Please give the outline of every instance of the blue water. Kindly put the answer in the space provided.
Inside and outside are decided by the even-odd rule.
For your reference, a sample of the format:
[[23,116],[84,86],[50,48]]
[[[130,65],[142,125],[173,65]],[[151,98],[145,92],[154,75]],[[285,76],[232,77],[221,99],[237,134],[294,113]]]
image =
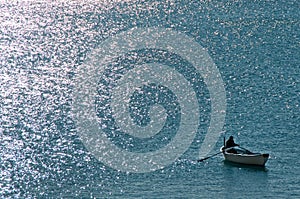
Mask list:
[[[48,2],[39,3],[31,2],[20,2],[0,3],[0,185],[0,198],[7,198],[260,198],[264,197],[279,198],[300,198],[300,192],[299,127],[300,115],[300,31],[299,0],[290,1],[181,1],[135,1],[108,3],[74,1],[70,3]],[[172,52],[161,49],[146,49],[129,53],[115,59],[99,76],[95,104],[99,125],[115,145],[121,149],[141,153],[157,150],[173,140],[180,126],[181,110],[177,97],[167,86],[152,84],[143,87],[135,92],[130,101],[131,115],[140,126],[145,126],[150,123],[149,109],[155,104],[160,104],[169,114],[162,130],[152,138],[138,139],[118,129],[109,106],[112,98],[109,92],[113,89],[118,78],[134,68],[136,64],[156,62],[171,66],[175,70],[183,74],[195,91],[199,106],[199,126],[194,139],[190,146],[177,160],[161,169],[145,173],[137,173],[118,171],[98,160],[81,139],[72,110],[73,97],[77,87],[78,69],[84,65],[98,46],[109,38],[136,27],[144,28],[153,27],[167,28],[186,34],[206,50],[218,69],[223,81],[226,94],[226,114],[224,126],[225,136],[233,135],[239,144],[254,151],[270,153],[270,158],[265,168],[250,167],[225,163],[221,154],[198,164],[200,146],[209,127],[211,107],[210,94],[203,79],[189,61]],[[223,137],[220,136],[210,154],[216,153],[223,144]]]

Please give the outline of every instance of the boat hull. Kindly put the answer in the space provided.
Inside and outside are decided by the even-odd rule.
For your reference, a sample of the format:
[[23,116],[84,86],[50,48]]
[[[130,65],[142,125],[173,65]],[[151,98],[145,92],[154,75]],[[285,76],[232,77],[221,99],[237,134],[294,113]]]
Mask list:
[[261,166],[265,166],[265,164],[267,161],[269,157],[269,154],[236,154],[225,152],[223,152],[224,157],[226,161],[232,162],[240,164],[251,165]]

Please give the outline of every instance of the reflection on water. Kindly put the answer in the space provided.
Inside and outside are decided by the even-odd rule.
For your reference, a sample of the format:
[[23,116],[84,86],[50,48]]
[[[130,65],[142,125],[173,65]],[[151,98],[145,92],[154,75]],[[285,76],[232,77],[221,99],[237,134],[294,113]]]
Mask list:
[[260,171],[268,172],[268,168],[265,166],[248,165],[245,165],[231,162],[224,160],[223,163],[224,161],[224,166],[229,167],[236,167],[238,168],[247,170]]
[[257,197],[257,193],[263,192],[267,193],[269,184],[268,181],[268,169],[265,167],[253,166],[231,163],[227,161],[223,161],[224,165],[223,164],[223,169],[224,185],[226,198],[235,198],[243,196],[244,197]]
[[[114,196],[127,197],[151,197],[224,198],[244,197],[257,198],[256,193],[265,196],[281,196],[285,199],[289,194],[299,199],[299,128],[300,115],[299,48],[299,1],[228,1],[130,1],[118,4],[107,1],[75,1],[70,2],[54,1],[35,2],[31,1],[9,1],[0,3],[0,198],[23,198],[30,197],[45,198],[74,197],[87,198],[95,196],[99,198]],[[215,157],[205,162],[196,164],[187,161],[149,174],[133,175],[118,172],[104,166],[89,153],[79,139],[70,111],[72,88],[76,69],[83,63],[89,53],[107,37],[135,27],[167,27],[184,33],[206,48],[219,70],[226,86],[227,103],[226,130],[237,134],[241,144],[251,143],[253,148],[270,152],[274,157],[264,169],[224,164],[221,158]],[[209,123],[210,103],[206,95],[205,85],[202,81],[194,79],[199,90],[197,95],[201,96],[201,122],[195,142],[185,157],[191,159],[197,157],[199,146]],[[188,65],[181,61],[180,69]],[[180,64],[169,59],[173,66]],[[223,145],[221,140],[217,146]],[[159,52],[163,56],[168,54]]]

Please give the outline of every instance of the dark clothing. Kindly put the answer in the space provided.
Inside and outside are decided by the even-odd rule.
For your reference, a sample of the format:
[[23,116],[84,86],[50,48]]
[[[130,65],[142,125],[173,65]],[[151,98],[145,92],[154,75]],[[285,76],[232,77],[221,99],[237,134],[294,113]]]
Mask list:
[[233,137],[234,136],[230,136],[230,138],[226,141],[225,148],[230,148],[236,146],[240,146],[234,142]]

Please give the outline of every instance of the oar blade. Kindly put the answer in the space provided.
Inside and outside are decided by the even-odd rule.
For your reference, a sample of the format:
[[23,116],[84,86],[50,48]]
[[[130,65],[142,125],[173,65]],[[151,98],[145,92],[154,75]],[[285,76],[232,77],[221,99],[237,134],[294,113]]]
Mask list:
[[203,162],[203,161],[215,156],[223,152],[219,152],[217,153],[212,155],[201,159],[197,160],[197,162]]
[[207,157],[205,158],[199,159],[198,162],[202,162],[207,159],[211,157]]

